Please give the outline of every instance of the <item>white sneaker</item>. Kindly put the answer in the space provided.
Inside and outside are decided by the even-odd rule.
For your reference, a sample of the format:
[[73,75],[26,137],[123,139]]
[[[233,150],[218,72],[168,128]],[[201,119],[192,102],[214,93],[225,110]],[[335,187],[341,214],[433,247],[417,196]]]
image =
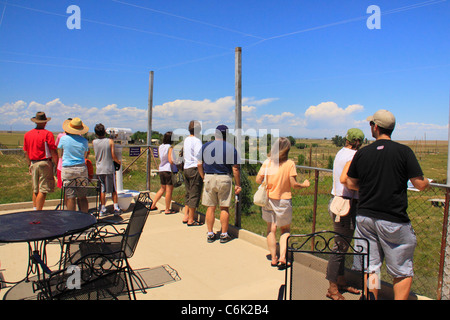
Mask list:
[[108,215],[108,213],[106,209],[102,210],[100,210],[99,215],[99,217],[104,217]]

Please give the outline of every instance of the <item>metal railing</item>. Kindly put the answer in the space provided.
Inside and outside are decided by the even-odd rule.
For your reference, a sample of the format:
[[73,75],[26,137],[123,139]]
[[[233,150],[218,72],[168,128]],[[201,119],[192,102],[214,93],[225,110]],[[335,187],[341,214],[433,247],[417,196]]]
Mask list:
[[[450,186],[432,183],[427,190],[420,192],[408,189],[408,213],[413,227],[416,233],[418,245],[415,251],[414,262],[415,273],[412,290],[416,294],[421,295],[434,299],[450,299],[450,247],[448,243],[448,219]],[[291,226],[291,234],[302,234],[325,230],[333,230],[333,224],[328,212],[328,204],[331,198],[332,178],[332,170],[305,166],[297,166],[298,180],[309,179],[311,184],[309,188],[294,190],[292,194],[293,212],[293,220]],[[123,160],[123,189],[159,191],[160,183],[157,175],[158,165],[158,160],[152,157],[143,156],[148,149],[158,147],[145,145],[135,146],[124,145],[122,150]],[[31,181],[29,177],[25,159],[21,149],[1,149],[0,154],[0,169],[1,175],[12,179],[4,182],[9,186],[0,195],[0,203],[31,201]],[[265,236],[267,227],[261,216],[261,209],[253,204],[251,200],[258,186],[253,175],[258,168],[249,173],[247,169],[243,169],[242,175],[246,175],[247,187],[247,192],[251,197],[250,203],[241,198],[240,212],[236,212],[234,198],[230,212],[230,223],[240,228]],[[179,203],[184,204],[184,186],[174,189],[172,199]],[[141,156],[130,156],[127,150],[131,147],[141,147]],[[384,269],[381,276],[383,281],[392,282]],[[59,198],[59,190],[55,190],[54,194],[48,195],[47,199]],[[202,204],[197,210],[202,213],[206,213],[206,208]],[[92,152],[90,158],[95,167],[95,159]],[[7,189],[17,190],[8,195]]]

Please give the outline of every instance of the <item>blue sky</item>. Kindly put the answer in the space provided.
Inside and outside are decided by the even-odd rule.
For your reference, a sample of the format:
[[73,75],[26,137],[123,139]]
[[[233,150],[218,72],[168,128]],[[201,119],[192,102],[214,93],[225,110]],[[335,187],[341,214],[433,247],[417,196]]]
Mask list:
[[[155,1],[131,0],[0,0],[0,130],[30,130],[33,126],[29,119],[38,111],[45,111],[51,118],[47,128],[56,132],[61,131],[63,119],[78,116],[92,128],[101,121],[108,127],[121,127],[143,131],[147,130],[149,71],[154,71],[153,129],[162,132],[187,127],[189,120],[200,119],[205,129],[224,123],[234,129],[234,53],[236,47],[242,47],[243,130],[278,129],[283,136],[318,138],[345,135],[347,128],[359,127],[370,137],[369,125],[365,119],[379,109],[389,109],[398,119],[393,138],[397,140],[430,139],[448,140],[450,85],[450,1],[446,0],[371,0],[259,1],[177,0]],[[68,29],[66,22],[73,14],[65,12],[71,4],[80,7],[81,29]],[[373,14],[366,11],[371,4],[380,8],[380,29],[369,29],[366,22]]]

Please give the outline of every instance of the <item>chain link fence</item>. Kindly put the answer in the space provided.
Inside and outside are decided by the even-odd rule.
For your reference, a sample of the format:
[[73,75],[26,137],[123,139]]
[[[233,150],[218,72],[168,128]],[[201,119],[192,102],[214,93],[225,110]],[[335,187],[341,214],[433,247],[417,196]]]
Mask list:
[[[408,211],[418,242],[414,257],[415,269],[412,291],[417,294],[434,299],[450,299],[450,247],[447,243],[449,197],[450,187],[445,185],[431,184],[430,188],[419,193],[412,188],[408,190],[409,207]],[[333,224],[328,212],[328,204],[331,198],[332,178],[332,170],[301,166],[297,166],[298,181],[309,180],[311,184],[309,188],[294,190],[292,195],[293,211],[293,220],[291,226],[291,234],[305,234],[323,230],[333,230]],[[153,149],[157,146],[139,146],[139,151],[130,150],[130,146],[123,146],[122,152],[123,166],[123,190],[149,190],[156,193],[160,187],[158,173],[159,159],[153,156]],[[28,174],[27,162],[21,149],[0,149],[0,178],[2,182],[2,191],[0,195],[0,204],[31,201],[31,180]],[[241,214],[236,217],[235,202],[234,198],[230,210],[230,223],[237,226],[262,236],[266,236],[266,224],[261,217],[261,208],[252,204],[252,197],[258,186],[255,181],[255,176],[260,164],[249,166],[243,165],[242,176],[242,183],[245,187],[247,196],[241,198]],[[184,185],[174,190],[172,200],[182,205],[184,201]],[[60,199],[60,190],[56,188],[55,192],[48,195],[46,199]],[[385,269],[381,275],[383,281],[393,283]],[[198,211],[204,214],[207,208],[200,204]],[[92,151],[89,159],[95,165],[95,158]]]

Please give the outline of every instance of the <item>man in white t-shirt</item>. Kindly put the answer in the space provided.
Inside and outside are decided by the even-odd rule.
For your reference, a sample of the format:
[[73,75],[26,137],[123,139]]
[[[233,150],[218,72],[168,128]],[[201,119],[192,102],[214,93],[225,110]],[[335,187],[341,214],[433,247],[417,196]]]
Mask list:
[[199,204],[203,185],[203,181],[198,171],[197,164],[197,158],[196,156],[199,152],[202,146],[202,141],[199,139],[201,128],[200,122],[196,120],[192,120],[189,124],[189,130],[190,136],[185,139],[183,149],[184,165],[185,187],[186,191],[185,202],[185,207],[183,223],[187,223],[188,226],[197,226],[202,224],[197,221],[196,209]]

